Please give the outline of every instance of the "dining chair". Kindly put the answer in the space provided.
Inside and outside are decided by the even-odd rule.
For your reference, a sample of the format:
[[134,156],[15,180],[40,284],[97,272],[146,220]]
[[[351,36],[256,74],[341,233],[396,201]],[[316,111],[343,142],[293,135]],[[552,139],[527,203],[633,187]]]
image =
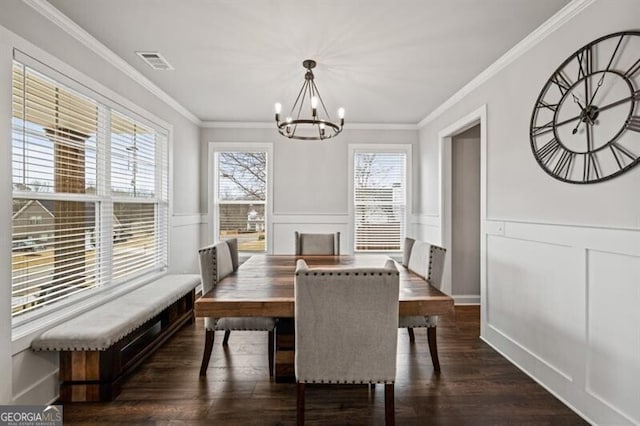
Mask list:
[[387,426],[395,423],[394,403],[394,385],[396,373],[396,362],[399,304],[399,273],[393,261],[389,259],[382,268],[309,268],[304,260],[299,259],[296,266],[295,282],[295,369],[297,388],[297,425],[304,425],[305,407],[305,385],[309,383],[322,384],[385,384],[385,419]]
[[[442,279],[446,254],[446,249],[436,245],[410,238],[405,238],[403,258],[403,265],[413,272],[425,279],[434,287],[440,290],[442,285]],[[434,371],[440,372],[440,367],[437,349],[436,327],[438,320],[438,316],[401,316],[399,320],[399,328],[408,328],[409,338],[411,343],[415,343],[414,328],[427,328],[428,343]]]
[[340,255],[340,232],[324,234],[302,233],[295,231],[295,254],[299,256],[308,255]]
[[[273,361],[275,319],[264,317],[225,317],[219,318],[205,317],[204,322],[206,331],[204,352],[200,370],[200,376],[205,376],[212,353],[215,331],[225,330],[222,346],[227,346],[231,331],[243,330],[262,331],[268,331],[268,349],[269,375],[273,376],[274,359]],[[199,261],[203,295],[213,289],[219,281],[236,271],[239,265],[237,239],[231,239],[199,249]]]

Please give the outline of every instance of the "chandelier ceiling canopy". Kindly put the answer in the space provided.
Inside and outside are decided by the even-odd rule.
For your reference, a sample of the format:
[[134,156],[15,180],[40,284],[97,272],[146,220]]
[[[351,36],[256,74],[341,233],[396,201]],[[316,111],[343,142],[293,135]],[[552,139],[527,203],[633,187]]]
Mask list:
[[[332,121],[314,80],[313,68],[317,65],[314,60],[308,59],[303,61],[303,66],[306,70],[304,82],[290,111],[284,121],[279,120],[282,108],[280,103],[275,103],[275,119],[279,133],[287,138],[303,140],[325,140],[336,136],[342,131],[344,124],[344,108],[339,108],[337,112],[339,122]],[[310,112],[310,116],[303,115]]]

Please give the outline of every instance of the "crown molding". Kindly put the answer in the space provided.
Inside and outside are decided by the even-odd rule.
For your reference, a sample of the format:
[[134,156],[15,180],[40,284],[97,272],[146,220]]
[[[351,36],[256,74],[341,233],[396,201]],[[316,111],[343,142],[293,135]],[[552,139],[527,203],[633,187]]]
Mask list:
[[428,124],[466,96],[513,62],[581,12],[596,0],[573,0],[537,28],[498,59],[453,95],[434,110],[418,123],[417,127],[421,128]]
[[[247,129],[270,129],[277,130],[274,122],[233,122],[211,121],[203,121],[200,126],[203,128],[224,128]],[[344,129],[345,131],[352,130],[418,130],[418,126],[414,124],[380,123],[346,123]]]
[[81,27],[48,2],[45,0],[22,0],[27,4],[51,22],[60,28],[118,69],[186,118],[193,123],[200,126],[203,122],[195,115],[119,56]]
[[275,124],[270,122],[237,122],[215,121],[202,121],[200,125],[201,128],[224,128],[247,129],[271,129],[277,130]]

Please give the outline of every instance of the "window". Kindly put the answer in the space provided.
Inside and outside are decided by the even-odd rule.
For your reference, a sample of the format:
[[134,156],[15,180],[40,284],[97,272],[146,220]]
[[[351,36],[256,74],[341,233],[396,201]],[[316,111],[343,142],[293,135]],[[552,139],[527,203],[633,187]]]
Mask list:
[[270,147],[261,146],[250,149],[241,146],[237,148],[223,149],[217,146],[213,156],[213,165],[214,175],[213,180],[214,237],[216,241],[234,238],[238,238],[239,250],[244,251],[263,252],[267,251],[268,195],[268,183],[269,177],[268,166]]
[[108,103],[98,94],[92,98],[17,61],[13,65],[12,160],[13,210],[12,229],[12,322],[14,326],[31,320],[110,284],[123,282],[151,271],[164,269],[167,264],[168,169],[167,138],[163,130],[152,126],[133,114],[115,110],[118,105]]
[[405,236],[408,210],[408,164],[410,164],[410,146],[402,145],[398,147],[390,146],[358,146],[350,146],[350,157],[352,164],[352,204],[354,235],[354,251],[358,252],[373,251],[400,251]]

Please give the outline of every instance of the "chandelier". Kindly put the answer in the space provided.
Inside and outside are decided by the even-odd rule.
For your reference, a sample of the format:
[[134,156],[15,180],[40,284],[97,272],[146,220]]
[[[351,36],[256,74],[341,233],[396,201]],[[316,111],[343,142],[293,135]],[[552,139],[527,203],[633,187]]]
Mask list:
[[[342,131],[344,123],[344,108],[339,108],[337,112],[339,120],[338,123],[332,121],[314,81],[314,75],[312,70],[317,65],[314,60],[308,59],[303,61],[303,66],[306,70],[305,75],[305,79],[296,99],[289,114],[284,121],[279,120],[282,107],[280,103],[275,103],[275,119],[279,133],[284,136],[291,139],[308,140],[322,140],[331,138],[336,136]],[[304,105],[308,99],[307,109],[310,105],[311,112],[311,116],[306,118],[301,115]]]

